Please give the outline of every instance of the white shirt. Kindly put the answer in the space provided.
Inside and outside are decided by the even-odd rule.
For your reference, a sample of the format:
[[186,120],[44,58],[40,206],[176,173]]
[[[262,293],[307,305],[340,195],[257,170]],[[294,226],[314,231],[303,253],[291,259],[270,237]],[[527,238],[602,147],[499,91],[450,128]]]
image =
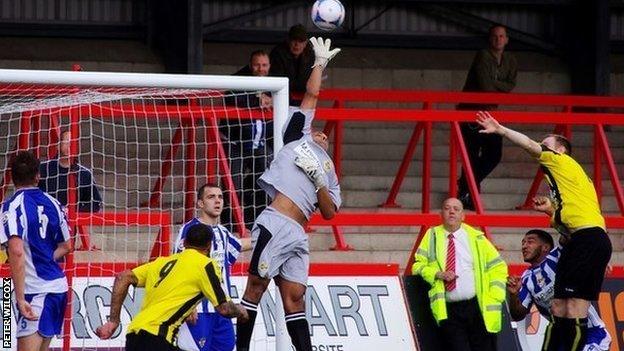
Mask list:
[[[447,267],[445,271],[454,271],[458,277],[456,279],[456,286],[454,290],[446,292],[446,301],[449,302],[465,301],[471,299],[476,295],[475,288],[475,279],[473,263],[473,259],[468,240],[466,231],[462,228],[456,230],[453,234],[455,246],[455,268]],[[445,231],[447,248],[448,248],[449,241],[448,236],[450,233]]]
[[70,239],[70,232],[66,216],[61,205],[55,198],[35,187],[20,188],[2,206],[2,211],[0,231],[0,244],[6,244],[11,236],[17,236],[23,241],[24,257],[25,281],[24,292],[28,294],[49,293],[64,293],[68,291],[68,283],[64,272],[54,258],[54,252],[60,244]]

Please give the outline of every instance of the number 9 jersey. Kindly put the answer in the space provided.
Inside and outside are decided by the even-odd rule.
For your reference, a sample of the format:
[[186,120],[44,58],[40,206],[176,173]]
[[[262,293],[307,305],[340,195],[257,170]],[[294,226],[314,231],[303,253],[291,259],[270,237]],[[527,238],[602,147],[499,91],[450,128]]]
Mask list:
[[161,257],[152,262],[136,267],[132,271],[137,278],[139,287],[145,287],[145,293],[140,311],[128,326],[128,333],[137,333],[142,330],[164,338],[169,342],[173,344],[180,326],[204,296],[208,299],[214,307],[230,300],[221,287],[222,278],[217,262],[194,249],[187,249],[181,253],[166,257]]

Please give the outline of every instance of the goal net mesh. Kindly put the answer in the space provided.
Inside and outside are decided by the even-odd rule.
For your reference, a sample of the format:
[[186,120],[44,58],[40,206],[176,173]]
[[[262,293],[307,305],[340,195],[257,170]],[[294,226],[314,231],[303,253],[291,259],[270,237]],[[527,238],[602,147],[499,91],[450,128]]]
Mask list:
[[[208,182],[220,185],[224,193],[225,202],[221,223],[236,233],[249,231],[255,218],[266,205],[266,195],[257,188],[256,181],[272,157],[272,110],[258,108],[259,91],[225,91],[193,89],[132,88],[85,86],[59,86],[28,84],[1,84],[0,89],[0,166],[2,170],[1,201],[9,199],[14,190],[7,165],[18,150],[31,150],[40,158],[42,171],[40,187],[67,205],[75,251],[64,263],[73,293],[62,335],[53,339],[52,347],[67,350],[68,341],[72,350],[102,349],[124,347],[125,328],[140,308],[142,291],[131,288],[122,308],[121,321],[123,328],[109,341],[98,340],[94,330],[107,319],[114,274],[158,256],[170,253],[181,225],[196,215],[196,193],[199,186]],[[254,332],[254,350],[274,349],[273,342],[263,326]],[[233,299],[241,298],[244,288],[244,280],[234,280]],[[247,273],[238,264],[231,274],[243,276]],[[243,253],[238,261],[248,261],[250,253]]]

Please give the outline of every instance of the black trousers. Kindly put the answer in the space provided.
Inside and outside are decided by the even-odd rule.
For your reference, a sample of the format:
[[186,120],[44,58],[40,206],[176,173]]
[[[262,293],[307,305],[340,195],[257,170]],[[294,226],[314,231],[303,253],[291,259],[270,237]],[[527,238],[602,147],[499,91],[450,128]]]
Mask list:
[[[479,133],[480,127],[474,123],[462,123],[460,127],[466,146],[468,154],[479,192],[480,190],[480,184],[495,168],[500,162],[502,155],[502,136],[495,134],[487,134]],[[459,180],[459,197],[469,192],[467,183],[466,172],[464,168],[462,174]]]
[[497,345],[496,334],[487,332],[478,303],[477,298],[466,301],[447,303],[447,310],[448,318],[440,323],[441,334],[446,344],[445,350],[454,351],[496,351]]
[[126,342],[125,351],[179,351],[179,349],[167,341],[162,337],[157,336],[149,333],[143,330],[141,330],[137,333],[126,334]]
[[[243,151],[240,145],[231,144],[228,148],[228,156],[232,178],[243,212],[244,220],[246,228],[251,229],[256,218],[268,204],[268,197],[264,191],[258,186],[257,181],[270,163],[272,158],[272,148],[264,146],[253,151]],[[227,204],[221,216],[221,223],[232,231],[234,218],[229,199],[229,193],[224,186],[224,194]]]

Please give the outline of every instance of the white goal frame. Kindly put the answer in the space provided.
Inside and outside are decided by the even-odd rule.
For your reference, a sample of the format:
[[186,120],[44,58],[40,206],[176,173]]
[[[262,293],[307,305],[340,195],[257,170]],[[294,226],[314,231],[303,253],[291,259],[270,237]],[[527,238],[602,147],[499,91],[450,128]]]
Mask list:
[[275,154],[283,146],[282,129],[287,120],[289,99],[289,79],[284,77],[227,76],[211,75],[155,74],[133,73],[99,72],[39,70],[24,70],[0,69],[0,83],[63,85],[124,87],[143,88],[199,89],[253,91],[267,91],[272,93],[274,129],[274,150]]
[[[29,84],[102,87],[135,88],[193,89],[251,91],[263,91],[272,93],[274,132],[273,150],[276,154],[283,145],[282,132],[288,117],[289,101],[289,79],[284,77],[272,77],[201,75],[168,74],[148,73],[101,72],[38,70],[0,69],[0,83],[10,84]],[[281,316],[276,316],[276,351],[290,350],[290,338],[286,330],[281,300],[277,286],[275,292],[276,305]]]

